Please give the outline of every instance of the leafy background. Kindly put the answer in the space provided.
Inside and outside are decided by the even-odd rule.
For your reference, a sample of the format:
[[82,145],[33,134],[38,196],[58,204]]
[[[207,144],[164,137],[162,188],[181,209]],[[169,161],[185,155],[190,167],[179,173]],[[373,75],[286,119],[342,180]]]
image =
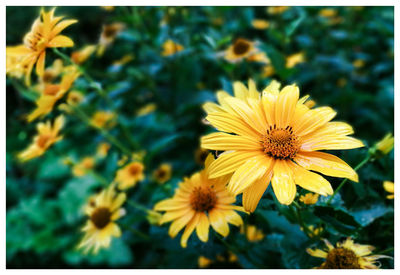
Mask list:
[[[302,95],[308,94],[320,105],[329,105],[338,111],[337,119],[354,125],[355,136],[371,146],[389,132],[393,132],[394,118],[394,88],[393,84],[394,58],[394,7],[332,7],[343,20],[335,25],[319,15],[321,7],[293,7],[281,14],[269,15],[264,7],[117,7],[111,12],[95,7],[58,7],[56,13],[80,20],[64,32],[75,41],[76,49],[88,44],[96,44],[103,24],[119,21],[128,26],[102,58],[93,57],[83,65],[88,73],[102,85],[118,113],[118,121],[126,130],[116,127],[110,132],[133,151],[146,150],[146,179],[129,192],[129,199],[151,208],[158,201],[172,195],[180,179],[202,168],[195,160],[195,151],[199,146],[199,137],[214,130],[202,123],[205,114],[200,106],[206,101],[215,101],[215,91],[221,89],[232,91],[231,82],[235,80],[246,81],[252,77],[261,89],[274,78],[285,84],[298,83]],[[35,125],[26,123],[21,117],[31,111],[34,104],[7,78],[6,203],[6,224],[7,268],[100,267],[149,268],[196,268],[199,254],[214,259],[211,267],[240,268],[311,268],[322,263],[316,258],[310,257],[304,250],[311,245],[322,245],[320,241],[309,239],[300,229],[290,209],[277,203],[269,187],[254,215],[244,217],[246,223],[255,224],[265,233],[265,239],[251,244],[238,229],[231,227],[231,233],[223,242],[211,231],[209,243],[202,243],[193,235],[186,249],[179,247],[179,236],[174,240],[167,235],[168,226],[157,227],[148,223],[144,212],[126,204],[127,215],[120,222],[124,236],[113,240],[111,247],[95,256],[84,256],[74,249],[81,237],[80,228],[85,220],[80,210],[89,195],[101,188],[101,183],[90,175],[76,179],[62,160],[67,156],[77,159],[94,154],[97,146],[104,139],[100,133],[84,125],[74,117],[68,117],[64,140],[53,147],[42,157],[23,164],[16,160],[16,154],[27,146],[35,132]],[[304,217],[307,224],[324,226],[323,236],[333,243],[347,236],[353,236],[358,243],[375,245],[377,253],[393,256],[394,238],[393,200],[387,200],[381,183],[394,177],[394,156],[392,152],[382,158],[369,163],[359,170],[360,182],[346,184],[331,206],[325,206],[322,197],[316,205],[305,208]],[[259,41],[261,49],[268,54],[277,73],[271,77],[263,77],[261,64],[245,62],[230,64],[215,54],[225,49],[238,37]],[[40,7],[7,7],[6,45],[18,45],[39,13]],[[86,94],[86,100],[82,107],[88,113],[111,107],[81,77],[75,87]],[[111,182],[122,154],[113,146],[105,159],[96,165],[95,171]],[[171,163],[174,176],[164,185],[160,186],[151,179],[151,173],[162,162]],[[368,148],[335,152],[353,167],[367,154]],[[186,49],[172,57],[161,57],[162,43],[171,37]],[[305,53],[306,61],[291,69],[285,68],[285,57],[301,51]],[[267,19],[271,24],[267,30],[255,30],[250,23],[255,18]],[[136,111],[148,103],[156,103],[156,111],[144,116],[136,117]],[[133,54],[135,59],[118,70],[111,64],[127,54]],[[217,261],[217,254],[227,257],[229,250],[238,256],[237,262]],[[383,259],[381,268],[393,268],[393,259]],[[358,58],[366,63],[358,69],[352,64]],[[46,59],[48,66],[56,55],[50,53]],[[334,188],[341,179],[329,178]],[[159,24],[166,17],[168,24]],[[68,55],[72,49],[62,49]]]

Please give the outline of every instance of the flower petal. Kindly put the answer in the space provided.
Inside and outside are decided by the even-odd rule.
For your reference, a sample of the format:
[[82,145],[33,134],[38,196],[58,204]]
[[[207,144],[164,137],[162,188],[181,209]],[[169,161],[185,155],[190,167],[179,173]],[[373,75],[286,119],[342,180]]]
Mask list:
[[187,241],[190,236],[196,227],[199,221],[199,217],[201,217],[197,214],[196,213],[186,227],[183,234],[181,238],[181,242],[180,242],[182,247],[185,248],[187,247]]
[[250,212],[254,212],[261,198],[265,191],[268,187],[270,183],[272,175],[273,162],[272,160],[270,170],[264,174],[260,179],[256,181],[245,190],[244,189],[243,196],[243,206],[246,211]]
[[293,131],[299,136],[303,136],[313,131],[322,126],[323,126],[335,117],[336,113],[332,108],[328,107],[318,107],[320,108],[311,109],[306,112],[301,116],[295,118],[297,119],[293,121]]
[[69,19],[71,20],[66,20],[62,21],[55,26],[51,31],[51,36],[53,36],[53,37],[57,35],[66,28],[71,25],[77,22],[79,22],[78,21],[74,19]]
[[225,112],[216,112],[209,114],[206,118],[214,127],[221,131],[229,133],[234,133],[242,136],[246,136],[258,138],[260,135],[251,127],[247,124],[241,119],[230,114]]
[[212,133],[201,138],[201,147],[208,149],[215,150],[223,151],[232,150],[249,150],[247,151],[256,150],[261,150],[263,145],[257,140],[243,136],[236,136],[224,133]]
[[225,237],[229,234],[229,228],[228,224],[225,219],[221,212],[217,209],[214,209],[209,212],[209,217],[211,225],[215,231]]
[[196,228],[196,232],[198,237],[201,241],[206,242],[208,241],[209,232],[209,228],[210,224],[207,215],[204,213],[199,213],[199,221]]
[[293,176],[293,173],[287,163],[290,161],[282,160],[276,160],[273,169],[273,176],[271,181],[274,193],[276,197],[280,203],[288,205],[292,203],[296,194],[296,187]]
[[196,213],[192,210],[185,215],[183,216],[171,223],[168,234],[173,238],[177,235],[182,228],[190,221],[195,214]]
[[74,42],[68,37],[63,35],[57,35],[48,43],[48,47],[70,47],[74,46]]
[[276,102],[275,111],[275,123],[277,127],[286,127],[291,123],[293,115],[295,111],[296,105],[299,98],[299,89],[296,85],[291,85],[283,88],[278,97]]

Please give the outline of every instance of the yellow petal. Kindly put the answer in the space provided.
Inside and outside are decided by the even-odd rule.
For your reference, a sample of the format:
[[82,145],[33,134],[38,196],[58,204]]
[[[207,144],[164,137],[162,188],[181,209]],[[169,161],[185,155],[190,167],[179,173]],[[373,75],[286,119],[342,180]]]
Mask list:
[[249,79],[248,82],[249,97],[252,98],[256,99],[260,99],[260,94],[257,89],[256,86],[255,82],[251,79]]
[[328,107],[321,107],[309,110],[300,117],[293,121],[294,122],[292,126],[295,133],[299,136],[303,136],[313,131],[322,126],[323,126],[335,117],[336,113],[332,108]]
[[223,216],[218,209],[214,209],[210,211],[209,214],[210,223],[214,230],[218,233],[225,237],[229,234],[229,227],[226,221]]
[[303,151],[332,150],[339,150],[350,149],[362,147],[365,145],[361,141],[352,137],[332,135],[326,136],[319,136],[311,137],[307,140],[303,140],[300,149]]
[[328,254],[328,253],[320,249],[313,249],[307,248],[306,252],[312,256],[322,258],[326,258]]
[[206,118],[212,125],[220,131],[223,131],[229,133],[234,133],[243,136],[253,137],[257,138],[261,135],[258,133],[241,119],[230,114],[225,112],[216,112],[209,114]]
[[199,221],[196,228],[196,232],[198,237],[201,241],[206,242],[208,241],[209,229],[210,224],[207,216],[205,213],[199,213]]
[[165,213],[160,220],[160,224],[163,224],[184,216],[185,215],[191,211],[191,208],[189,207],[187,208],[186,208],[175,210],[171,210]]
[[154,207],[154,210],[159,211],[163,211],[176,210],[184,208],[189,206],[189,204],[174,200],[175,199],[167,199],[157,203]]
[[384,181],[383,186],[384,188],[387,192],[394,193],[394,183],[389,181]]
[[236,136],[224,133],[212,133],[201,138],[201,147],[207,149],[223,151],[232,150],[249,150],[247,151],[256,150],[261,150],[263,145],[257,140],[253,139],[243,136]]
[[74,42],[68,37],[63,35],[57,35],[48,43],[48,47],[70,47],[74,46]]
[[286,127],[291,123],[293,115],[295,111],[296,105],[299,98],[299,89],[296,85],[291,85],[283,88],[278,97],[276,102],[275,111],[275,123],[277,127]]
[[112,212],[121,207],[124,202],[125,202],[126,198],[126,194],[125,193],[121,193],[114,199],[113,203],[112,201],[111,210]]
[[210,102],[208,102],[206,103],[202,106],[203,108],[208,114],[216,112],[222,112],[222,113],[226,111],[218,105],[214,103]]
[[70,20],[65,20],[59,23],[53,28],[51,32],[51,36],[53,36],[53,37],[57,35],[66,28],[71,25],[79,21],[72,19]]
[[181,238],[181,246],[184,248],[188,247],[187,246],[187,241],[190,236],[196,227],[199,221],[200,216],[197,214],[195,214],[192,219],[188,224],[185,229],[183,234]]
[[168,232],[171,237],[174,238],[179,232],[192,218],[195,214],[196,213],[192,210],[187,213],[187,214],[172,222]]
[[243,221],[241,217],[236,211],[232,210],[220,210],[222,214],[227,222],[236,226],[239,226],[243,224]]
[[247,99],[248,95],[248,91],[246,87],[243,83],[239,81],[235,81],[233,84],[233,89],[235,97],[236,97],[244,101]]
[[[246,211],[250,212],[254,212],[261,198],[265,191],[268,187],[271,180],[272,174],[272,169],[269,169],[269,171],[263,175],[260,179],[256,181],[245,190],[244,189],[243,196],[243,206]],[[271,162],[271,168],[273,167],[273,162]]]
[[274,164],[273,171],[273,176],[271,181],[274,193],[280,203],[288,205],[291,204],[296,194],[296,187],[291,169],[288,166],[287,161],[283,160],[276,160]]

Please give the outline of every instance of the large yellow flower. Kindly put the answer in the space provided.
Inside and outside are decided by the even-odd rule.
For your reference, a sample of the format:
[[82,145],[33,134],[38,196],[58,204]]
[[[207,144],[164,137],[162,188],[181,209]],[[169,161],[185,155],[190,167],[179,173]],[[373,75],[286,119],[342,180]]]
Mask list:
[[50,120],[45,123],[41,122],[37,124],[37,128],[38,134],[34,137],[33,142],[30,146],[18,155],[18,158],[22,161],[26,161],[40,156],[44,154],[50,146],[57,142],[63,138],[63,136],[59,136],[59,130],[63,127],[64,123],[64,116],[60,116],[55,119],[53,126],[51,124]]
[[327,247],[328,248],[323,250],[319,249],[312,249],[308,248],[307,251],[311,256],[327,259],[325,261],[319,268],[324,269],[377,269],[376,260],[382,258],[391,258],[384,255],[371,255],[374,248],[373,246],[367,245],[356,244],[349,236],[346,240],[341,243],[338,242],[335,248],[328,240],[324,240]]
[[85,234],[81,242],[79,243],[78,248],[85,248],[84,252],[86,253],[92,250],[96,254],[100,248],[108,248],[110,245],[112,237],[121,237],[121,231],[119,227],[115,222],[117,220],[125,214],[125,210],[121,207],[126,199],[126,193],[121,193],[117,194],[115,190],[115,186],[112,185],[103,190],[98,194],[90,198],[88,203],[84,208],[84,212],[89,218],[86,224],[82,229]]
[[222,177],[209,179],[209,168],[214,159],[210,153],[205,162],[205,169],[200,172],[194,174],[189,178],[185,178],[176,191],[174,197],[162,201],[156,204],[154,208],[157,211],[166,211],[160,222],[160,224],[173,221],[169,229],[169,235],[173,238],[185,227],[186,227],[181,238],[181,246],[186,248],[188,239],[195,229],[198,237],[202,242],[208,242],[209,226],[211,225],[215,231],[225,237],[229,234],[229,228],[228,223],[238,226],[243,224],[242,218],[234,210],[244,211],[242,207],[234,205],[236,198],[227,192],[225,186],[229,179],[230,175],[226,175]]
[[333,155],[316,151],[321,150],[350,149],[364,146],[362,142],[352,137],[347,137],[354,132],[351,126],[343,122],[329,122],[337,113],[329,107],[322,107],[311,109],[303,104],[307,97],[299,98],[299,88],[294,85],[286,86],[280,91],[280,84],[274,80],[261,94],[257,91],[254,81],[250,80],[248,90],[240,81],[233,84],[235,98],[223,91],[216,93],[220,104],[210,103],[205,103],[204,108],[208,115],[206,119],[221,132],[210,134],[201,138],[202,147],[213,150],[224,151],[215,162],[210,165],[210,177],[214,178],[229,174],[234,173],[227,187],[231,193],[235,194],[243,193],[243,205],[246,211],[253,212],[271,180],[274,192],[280,203],[290,205],[296,194],[296,184],[315,193],[326,196],[333,193],[330,183],[321,176],[308,170],[316,171],[326,175],[337,177],[344,177],[354,181],[358,181],[358,175],[352,168],[339,158]]
[[40,76],[44,75],[46,48],[71,47],[75,44],[69,37],[59,34],[67,27],[77,22],[77,20],[63,20],[62,22],[63,17],[55,17],[54,15],[55,7],[51,11],[46,12],[42,9],[39,17],[34,22],[29,33],[26,34],[24,38],[24,44],[14,47],[7,47],[7,55],[21,57],[21,67],[26,68],[25,77],[25,81],[27,85],[30,85],[30,75],[34,65],[36,64],[36,73]]

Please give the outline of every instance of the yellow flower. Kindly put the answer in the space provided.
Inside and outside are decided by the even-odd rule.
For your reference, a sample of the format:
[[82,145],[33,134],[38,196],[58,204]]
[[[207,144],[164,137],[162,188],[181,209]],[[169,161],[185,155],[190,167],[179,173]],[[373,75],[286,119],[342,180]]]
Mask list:
[[95,255],[98,252],[100,248],[109,248],[113,236],[117,238],[121,236],[121,231],[119,227],[115,222],[117,220],[125,214],[125,210],[121,207],[126,199],[126,193],[117,193],[113,184],[106,189],[103,190],[98,194],[90,198],[88,203],[84,208],[84,212],[89,218],[82,230],[85,234],[82,240],[78,245],[78,249],[85,248],[84,253],[88,253],[91,249]]
[[75,90],[68,92],[67,100],[66,100],[68,104],[72,106],[77,105],[83,101],[84,97],[84,95],[80,92]]
[[310,99],[308,100],[304,103],[305,106],[311,109],[312,108],[316,105],[316,102],[313,100]]
[[305,204],[310,205],[317,203],[319,196],[320,195],[312,193],[308,193],[304,195],[301,195],[299,199],[299,200]]
[[254,19],[252,22],[252,26],[257,29],[262,30],[269,28],[270,24],[269,21],[262,19]]
[[101,8],[107,11],[114,11],[115,10],[115,6],[101,6]]
[[73,175],[77,177],[81,177],[87,174],[87,172],[93,168],[95,164],[95,161],[93,157],[84,157],[81,161],[73,166],[73,170],[72,171]]
[[34,22],[29,33],[26,34],[24,38],[24,44],[16,47],[11,47],[7,48],[7,55],[19,56],[22,57],[21,62],[22,67],[27,66],[25,77],[25,81],[27,85],[30,85],[30,75],[34,65],[36,64],[36,72],[38,76],[43,76],[45,65],[46,48],[71,47],[75,44],[69,37],[59,34],[67,27],[77,22],[77,20],[63,20],[62,22],[63,17],[55,17],[54,15],[55,7],[51,11],[46,12],[42,9],[39,17]]
[[228,193],[225,186],[229,179],[230,175],[211,179],[209,177],[209,168],[214,159],[210,153],[205,162],[205,169],[199,172],[194,174],[189,178],[185,178],[176,191],[173,197],[162,201],[156,204],[154,208],[157,211],[166,211],[161,221],[161,224],[168,222],[173,221],[169,229],[169,235],[173,238],[185,227],[181,240],[181,246],[185,248],[187,245],[187,240],[195,229],[198,237],[202,242],[208,242],[209,226],[211,225],[216,232],[225,237],[229,235],[229,227],[228,223],[239,226],[243,223],[242,219],[234,210],[244,211],[242,207],[231,205],[235,202],[236,198]]
[[[307,227],[309,231],[309,233],[307,233],[310,238],[312,238],[316,236],[318,236],[322,233],[323,229],[322,227],[313,228],[315,227],[312,225],[311,225]],[[305,230],[301,227],[300,229],[303,231]]]
[[385,155],[391,152],[394,147],[394,138],[392,134],[390,133],[388,133],[382,140],[375,144],[375,148],[380,152]]
[[195,160],[197,164],[202,165],[203,165],[207,157],[210,152],[209,150],[205,149],[204,149],[200,147],[195,152]]
[[155,111],[157,107],[156,104],[152,103],[150,103],[137,110],[137,111],[136,115],[138,116],[142,116],[146,115]]
[[22,161],[26,161],[38,157],[42,155],[55,143],[61,140],[64,136],[59,136],[59,132],[63,126],[65,121],[63,115],[57,117],[52,126],[50,120],[45,123],[41,122],[37,124],[37,130],[38,134],[34,137],[33,142],[31,145],[18,155],[18,158]]
[[343,122],[329,122],[335,117],[336,113],[331,107],[322,107],[310,109],[302,103],[309,97],[299,98],[299,88],[295,85],[286,86],[280,91],[280,83],[273,81],[266,87],[261,95],[257,90],[254,82],[249,80],[249,90],[240,82],[233,82],[234,97],[223,91],[216,93],[220,105],[209,102],[203,106],[208,115],[206,119],[221,132],[213,133],[201,138],[201,146],[206,149],[224,151],[210,167],[210,177],[215,178],[235,172],[226,188],[234,195],[243,193],[243,205],[246,211],[254,212],[261,197],[271,181],[273,190],[279,202],[287,205],[291,204],[296,194],[296,184],[308,190],[324,196],[334,194],[329,182],[321,176],[308,170],[312,170],[329,176],[344,177],[354,181],[358,181],[358,175],[350,166],[336,156],[316,151],[321,150],[337,150],[357,148],[364,146],[362,142],[352,137],[347,137],[354,132],[351,126]]
[[171,165],[167,163],[162,163],[159,168],[153,172],[153,176],[156,181],[161,184],[162,184],[168,181],[171,177],[172,169]]
[[361,68],[365,66],[365,62],[363,60],[359,59],[356,60],[352,63],[355,68]]
[[224,58],[228,61],[231,62],[237,62],[254,54],[258,52],[254,45],[254,42],[245,39],[239,38],[233,43],[233,44],[229,46],[227,50],[225,50],[224,54]]
[[107,25],[103,25],[102,32],[100,36],[99,42],[99,46],[97,50],[97,55],[101,57],[104,53],[105,49],[109,47],[114,41],[119,34],[125,29],[125,25],[122,23],[114,23]]
[[198,261],[198,266],[201,268],[207,268],[213,261],[210,259],[203,256],[199,256]]
[[394,199],[394,182],[388,181],[384,181],[383,183],[383,187],[387,192],[392,193],[385,198],[389,199]]
[[55,59],[52,65],[52,66],[49,67],[45,69],[44,73],[39,79],[40,82],[43,83],[51,83],[59,76],[65,71],[62,60],[60,59]]
[[264,52],[258,52],[254,54],[253,54],[248,57],[247,56],[247,61],[268,64],[270,63],[270,60]]
[[144,160],[144,156],[145,157],[147,152],[144,150],[140,150],[142,151],[137,151],[132,153],[131,159],[135,161],[142,162]]
[[286,67],[288,68],[292,68],[296,66],[298,64],[305,62],[305,56],[303,52],[299,52],[286,57]]
[[97,46],[95,45],[88,45],[77,51],[72,52],[71,54],[71,58],[73,62],[77,64],[81,64],[85,62],[96,50]]
[[323,250],[319,249],[312,249],[308,248],[307,251],[310,255],[316,257],[326,259],[325,262],[318,268],[325,269],[377,269],[376,260],[382,258],[391,258],[384,255],[371,255],[373,250],[376,249],[373,246],[367,245],[356,244],[349,236],[346,240],[341,243],[338,242],[335,248],[328,240],[324,240],[327,248]]
[[181,44],[177,43],[170,39],[169,39],[163,43],[162,48],[163,46],[162,56],[170,56],[175,54],[178,52],[182,51],[184,48]]
[[105,128],[107,129],[113,127],[115,124],[116,114],[112,112],[106,111],[96,111],[90,120],[90,124],[94,127],[101,128]]
[[323,17],[329,18],[334,17],[337,15],[337,10],[333,9],[330,9],[326,8],[328,9],[323,9],[319,11],[319,15]]
[[137,182],[143,180],[145,176],[144,176],[143,172],[144,170],[144,166],[142,163],[138,162],[132,162],[117,171],[116,177],[114,181],[118,184],[118,188],[122,190],[130,188],[135,186]]
[[121,59],[114,61],[112,65],[118,67],[122,66],[128,63],[133,60],[134,60],[135,56],[132,54],[126,54],[128,55],[124,55]]
[[27,73],[28,65],[21,62],[23,60],[24,56],[20,55],[21,56],[9,54],[11,53],[9,52],[13,52],[14,50],[19,48],[21,46],[10,46],[6,48],[6,75],[10,77],[19,79],[23,77]]
[[275,14],[279,14],[283,13],[289,9],[291,7],[285,6],[271,6],[273,7],[268,7],[267,10],[268,13],[273,15]]
[[60,84],[43,83],[45,84],[39,87],[43,88],[39,92],[41,93],[39,98],[36,100],[35,104],[37,105],[35,109],[29,114],[27,118],[28,122],[31,122],[39,117],[43,117],[51,112],[56,102],[64,96],[68,91],[74,82],[79,76],[80,74],[74,66],[70,66],[65,68],[66,73],[62,77]]
[[111,147],[109,143],[103,142],[98,145],[96,155],[101,158],[104,158],[107,154],[110,148]]
[[269,64],[263,67],[262,76],[265,77],[269,77],[275,74],[275,70],[273,66]]
[[245,231],[245,234],[248,241],[253,242],[257,242],[263,240],[265,236],[262,231],[255,226],[253,225],[247,225],[245,229],[244,229],[242,233]]

